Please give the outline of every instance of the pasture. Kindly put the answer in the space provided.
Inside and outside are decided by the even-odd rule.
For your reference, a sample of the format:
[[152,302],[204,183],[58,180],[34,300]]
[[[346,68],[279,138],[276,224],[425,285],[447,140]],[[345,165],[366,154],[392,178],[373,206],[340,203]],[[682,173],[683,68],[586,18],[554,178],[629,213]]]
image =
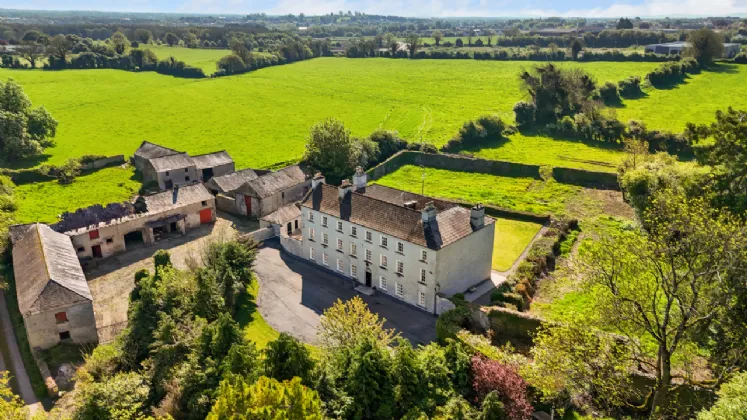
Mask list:
[[[519,71],[536,63],[463,60],[409,60],[319,58],[312,60],[269,68],[238,76],[198,80],[180,79],[149,72],[137,73],[114,70],[69,70],[56,72],[0,69],[0,79],[13,78],[20,82],[35,105],[44,105],[59,122],[56,147],[47,150],[48,156],[32,162],[17,162],[15,166],[33,166],[44,162],[58,165],[67,158],[89,154],[132,154],[144,139],[194,154],[226,149],[234,158],[238,167],[266,167],[297,160],[302,156],[307,133],[313,124],[329,116],[341,119],[355,136],[365,136],[377,128],[398,130],[409,141],[425,141],[441,145],[454,135],[464,122],[484,114],[497,113],[509,122],[513,120],[512,106],[524,97],[518,79]],[[643,75],[655,67],[657,63],[563,63],[568,66],[581,66],[601,81],[616,81],[631,75]],[[526,163],[534,163],[536,150],[528,149],[525,154],[511,153]],[[199,50],[177,49],[182,53],[203,53]]]
[[216,64],[218,60],[227,55],[231,54],[231,51],[227,49],[197,49],[181,47],[171,47],[167,45],[161,45],[149,44],[147,45],[141,45],[140,49],[148,49],[154,52],[159,59],[165,59],[172,56],[178,60],[183,61],[187,64],[194,67],[201,68],[205,74],[209,76],[216,71]]
[[687,122],[708,123],[715,121],[715,111],[724,110],[731,106],[737,109],[747,110],[747,65],[717,63],[714,69],[690,76],[685,83],[666,89],[647,89],[645,97],[634,100],[626,100],[621,108],[617,110],[618,118],[623,121],[634,119],[644,121],[650,129],[655,129],[682,132]]

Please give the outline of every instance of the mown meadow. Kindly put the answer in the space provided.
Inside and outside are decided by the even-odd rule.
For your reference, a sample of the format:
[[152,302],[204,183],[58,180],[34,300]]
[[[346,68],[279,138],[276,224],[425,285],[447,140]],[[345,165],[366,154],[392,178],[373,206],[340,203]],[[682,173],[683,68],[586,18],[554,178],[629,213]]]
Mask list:
[[183,61],[188,65],[202,69],[206,75],[212,75],[216,70],[216,64],[218,60],[227,55],[231,54],[231,51],[227,49],[200,49],[180,47],[171,47],[167,45],[142,45],[140,49],[148,49],[154,52],[159,59],[165,59],[172,56],[178,60]]

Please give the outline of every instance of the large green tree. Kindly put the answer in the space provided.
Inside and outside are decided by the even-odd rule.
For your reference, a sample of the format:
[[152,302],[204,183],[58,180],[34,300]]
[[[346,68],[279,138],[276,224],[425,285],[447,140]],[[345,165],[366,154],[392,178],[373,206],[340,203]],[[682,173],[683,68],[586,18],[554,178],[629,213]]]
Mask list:
[[29,415],[28,411],[25,407],[24,403],[18,396],[14,394],[9,385],[9,381],[10,377],[7,371],[0,371],[0,418],[7,420],[27,420]]
[[207,420],[221,420],[225,419],[244,420],[257,419],[290,420],[304,419],[313,420],[320,420],[324,417],[322,411],[320,398],[316,392],[303,386],[299,378],[295,378],[289,381],[279,382],[273,378],[261,377],[252,385],[240,378],[225,381],[221,383],[216,402],[208,416]]
[[31,102],[19,84],[10,78],[6,83],[0,82],[0,161],[9,161],[14,159],[31,157],[41,154],[46,148],[54,145],[53,138],[56,134],[57,122],[47,111],[44,107],[32,108]]
[[734,302],[730,291],[731,278],[743,278],[745,274],[744,266],[747,261],[747,227],[728,213],[712,209],[704,197],[688,198],[680,191],[668,189],[657,193],[644,213],[642,221],[645,231],[621,233],[598,240],[584,258],[588,290],[598,299],[598,310],[605,324],[627,337],[639,363],[656,376],[656,383],[650,400],[652,411],[664,409],[674,377],[674,359],[686,358],[688,347],[694,346],[699,339],[698,335],[714,323],[723,309]]
[[326,177],[328,182],[335,184],[340,182],[353,173],[358,162],[360,150],[354,139],[341,121],[331,118],[323,121],[313,126],[307,140],[304,160],[309,167],[320,172]]
[[723,384],[718,392],[718,399],[712,408],[698,414],[697,420],[715,420],[738,419],[743,419],[747,418],[747,372],[743,372],[736,375],[729,381]]
[[702,65],[708,65],[715,59],[721,58],[724,53],[724,39],[722,35],[708,28],[702,28],[702,29],[691,31],[688,36],[687,41],[689,45],[685,51],[685,55],[693,57]]

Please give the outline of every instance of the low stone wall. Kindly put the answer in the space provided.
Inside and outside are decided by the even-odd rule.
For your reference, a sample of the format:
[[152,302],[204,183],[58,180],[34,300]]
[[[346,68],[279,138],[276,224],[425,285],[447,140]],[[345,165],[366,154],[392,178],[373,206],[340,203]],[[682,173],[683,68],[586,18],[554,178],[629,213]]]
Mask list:
[[246,234],[246,236],[253,238],[257,242],[261,242],[271,238],[275,237],[276,235],[274,228],[270,226],[271,227],[262,228]]
[[49,370],[47,363],[43,359],[42,355],[36,350],[32,350],[32,355],[44,381],[47,390],[47,394],[51,397],[56,397],[59,391],[58,385],[52,376]]
[[298,257],[302,257],[302,245],[301,241],[289,237],[285,235],[281,234],[280,236],[280,243],[282,248],[288,253]]
[[592,188],[615,190],[620,190],[617,174],[608,172],[600,172],[560,167],[553,167],[553,178],[558,182]]
[[81,170],[93,170],[115,165],[120,165],[125,163],[124,155],[117,155],[109,157],[98,159],[94,161],[81,165]]
[[[541,180],[540,166],[503,161],[490,160],[454,154],[432,154],[416,151],[401,151],[375,167],[367,171],[369,181],[373,181],[395,171],[405,165],[418,165],[431,168],[455,171],[479,173],[501,176],[514,177],[527,177]],[[559,182],[593,188],[620,190],[616,173],[592,171],[560,167],[555,167],[552,171],[554,179]]]
[[224,211],[233,214],[237,214],[238,212],[236,206],[236,202],[234,198],[220,194],[216,195],[216,206],[218,210]]
[[542,327],[546,324],[546,321],[538,317],[525,312],[520,312],[500,307],[486,307],[481,309],[481,313],[486,314],[487,320],[487,326],[495,333],[495,337],[502,341],[514,341],[531,345],[533,342],[533,335]]

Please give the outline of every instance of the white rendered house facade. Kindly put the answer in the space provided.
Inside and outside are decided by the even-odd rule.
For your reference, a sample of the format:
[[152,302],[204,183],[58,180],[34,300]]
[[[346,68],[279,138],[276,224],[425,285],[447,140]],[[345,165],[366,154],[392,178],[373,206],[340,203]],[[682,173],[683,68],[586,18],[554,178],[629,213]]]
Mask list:
[[357,282],[434,314],[437,293],[451,295],[461,292],[490,277],[495,224],[493,219],[485,216],[482,205],[470,210],[454,204],[375,185],[367,188],[365,184],[365,174],[359,171],[354,180],[358,187],[345,183],[339,188],[315,180],[309,193],[300,204],[302,212],[302,257]]

